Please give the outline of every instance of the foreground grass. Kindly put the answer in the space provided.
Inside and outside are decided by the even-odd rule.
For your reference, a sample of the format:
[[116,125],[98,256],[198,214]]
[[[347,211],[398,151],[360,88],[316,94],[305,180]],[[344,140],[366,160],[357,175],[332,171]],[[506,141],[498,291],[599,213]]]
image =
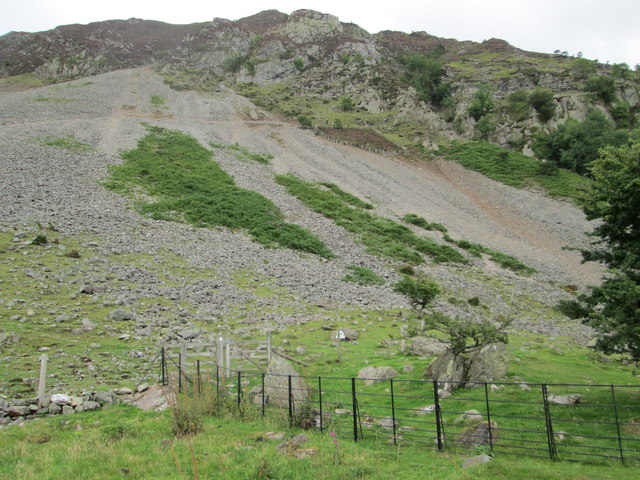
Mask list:
[[132,407],[118,406],[101,411],[39,420],[18,428],[8,428],[0,431],[4,452],[0,459],[0,479],[34,479],[81,478],[104,479],[122,478],[139,479],[185,479],[189,478],[234,479],[304,479],[308,478],[331,479],[475,479],[503,478],[507,479],[615,479],[635,473],[633,469],[614,464],[607,466],[594,466],[503,456],[499,456],[491,463],[466,470],[460,469],[463,457],[446,453],[438,453],[431,448],[395,447],[370,441],[356,443],[340,439],[337,451],[330,435],[309,431],[305,432],[310,441],[302,448],[314,449],[315,454],[302,460],[276,451],[279,440],[263,440],[266,431],[283,431],[286,439],[301,431],[288,428],[277,420],[260,418],[242,421],[231,418],[206,417],[203,432],[187,438],[173,438],[169,412],[157,413],[142,412]]
[[579,200],[584,191],[589,186],[590,181],[584,177],[563,169],[559,169],[554,173],[547,175],[540,172],[541,163],[532,157],[506,150],[498,146],[485,142],[455,142],[444,152],[448,158],[456,160],[467,169],[476,171],[492,179],[517,188],[524,188],[530,186],[542,187],[550,196],[564,197]]
[[134,197],[142,191],[148,199],[138,201],[137,206],[140,211],[156,219],[182,221],[202,227],[223,226],[247,231],[255,240],[267,246],[280,246],[318,255],[330,259],[334,255],[318,238],[298,225],[285,223],[282,213],[273,203],[258,193],[237,187],[232,177],[222,170],[212,159],[213,153],[199,144],[196,139],[178,131],[148,126],[149,133],[140,141],[136,149],[123,153],[125,163],[111,168],[112,178],[105,184],[108,188]]

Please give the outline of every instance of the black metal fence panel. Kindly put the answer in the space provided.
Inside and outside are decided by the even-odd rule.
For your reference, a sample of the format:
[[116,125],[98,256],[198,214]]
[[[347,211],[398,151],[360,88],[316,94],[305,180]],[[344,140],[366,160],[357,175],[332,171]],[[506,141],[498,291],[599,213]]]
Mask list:
[[[217,392],[235,396],[237,402],[252,406],[264,415],[286,416],[290,424],[332,433],[338,437],[355,441],[376,440],[394,445],[417,444],[440,450],[479,452],[520,455],[560,460],[603,463],[613,461],[640,466],[640,385],[611,385],[520,383],[499,382],[470,385],[461,383],[430,380],[389,380],[343,377],[277,376],[262,372],[230,371],[215,365],[214,374],[207,379],[200,378],[198,384],[208,381]],[[199,375],[199,370],[186,372],[179,359],[163,352],[160,376],[164,384],[174,378],[179,389]]]

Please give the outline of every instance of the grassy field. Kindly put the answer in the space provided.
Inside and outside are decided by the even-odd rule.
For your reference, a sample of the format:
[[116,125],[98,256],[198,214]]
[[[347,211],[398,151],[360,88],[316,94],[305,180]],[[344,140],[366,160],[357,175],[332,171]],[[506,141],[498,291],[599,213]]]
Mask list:
[[433,448],[395,447],[372,441],[358,442],[338,440],[337,447],[330,435],[307,431],[308,441],[302,448],[308,449],[310,456],[301,459],[289,454],[280,454],[276,448],[281,440],[269,440],[266,432],[283,432],[285,440],[300,432],[275,419],[247,418],[242,422],[232,418],[206,417],[203,432],[184,438],[173,437],[169,412],[149,413],[125,406],[117,406],[100,411],[34,421],[20,428],[2,430],[3,454],[0,458],[0,479],[37,479],[76,478],[108,479],[119,478],[144,479],[195,479],[199,478],[224,479],[300,479],[311,478],[334,479],[435,479],[597,479],[605,480],[633,476],[636,470],[616,464],[597,466],[502,456],[487,464],[466,470],[461,469],[463,457],[454,454],[433,452]]

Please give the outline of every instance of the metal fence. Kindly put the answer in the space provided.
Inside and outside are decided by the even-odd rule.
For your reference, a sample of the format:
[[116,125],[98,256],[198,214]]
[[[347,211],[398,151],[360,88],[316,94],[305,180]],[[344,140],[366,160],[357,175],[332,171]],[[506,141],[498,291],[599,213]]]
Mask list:
[[274,375],[256,371],[231,371],[216,365],[210,378],[203,378],[197,369],[186,371],[175,359],[165,353],[162,357],[162,379],[166,383],[172,371],[180,389],[200,376],[198,385],[214,389],[219,394],[230,395],[239,405],[252,406],[263,415],[284,415],[292,425],[332,432],[337,436],[355,441],[375,440],[395,445],[417,444],[444,451],[463,451],[521,455],[561,460],[603,463],[613,461],[640,467],[640,385],[614,385],[519,383],[500,382],[475,384],[472,389],[468,384],[430,380],[386,380],[344,377]]

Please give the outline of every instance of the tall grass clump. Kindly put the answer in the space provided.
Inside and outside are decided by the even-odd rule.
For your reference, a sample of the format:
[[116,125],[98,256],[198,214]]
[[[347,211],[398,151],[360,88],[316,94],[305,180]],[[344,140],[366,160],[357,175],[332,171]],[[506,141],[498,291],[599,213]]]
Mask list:
[[201,227],[221,226],[247,231],[253,239],[269,247],[279,246],[319,255],[326,258],[334,258],[333,253],[313,234],[297,225],[284,223],[284,218],[277,206],[258,193],[237,187],[232,177],[228,174],[212,159],[213,153],[199,144],[196,139],[181,132],[147,125],[148,134],[139,141],[138,147],[123,154],[124,164],[110,167],[111,177],[105,184],[109,189],[138,198],[136,205],[139,210],[155,219],[181,221]]
[[366,246],[369,253],[410,264],[419,264],[424,263],[424,255],[428,255],[434,262],[451,262],[466,263],[466,258],[456,250],[446,245],[442,245],[431,239],[419,237],[412,232],[409,228],[392,220],[369,213],[365,209],[354,206],[340,194],[335,192],[333,188],[325,189],[311,183],[306,182],[290,174],[276,176],[276,181],[284,186],[289,193],[297,197],[307,206],[313,210],[335,221],[336,224],[357,235],[362,243]]
[[384,278],[378,275],[368,268],[360,266],[353,265],[346,267],[350,272],[342,278],[342,281],[355,283],[363,286],[384,285],[385,281]]
[[442,224],[433,222],[433,223],[429,222],[422,217],[412,213],[408,213],[401,218],[404,222],[418,226],[426,230],[431,231],[437,230],[445,233],[447,232],[447,228]]

